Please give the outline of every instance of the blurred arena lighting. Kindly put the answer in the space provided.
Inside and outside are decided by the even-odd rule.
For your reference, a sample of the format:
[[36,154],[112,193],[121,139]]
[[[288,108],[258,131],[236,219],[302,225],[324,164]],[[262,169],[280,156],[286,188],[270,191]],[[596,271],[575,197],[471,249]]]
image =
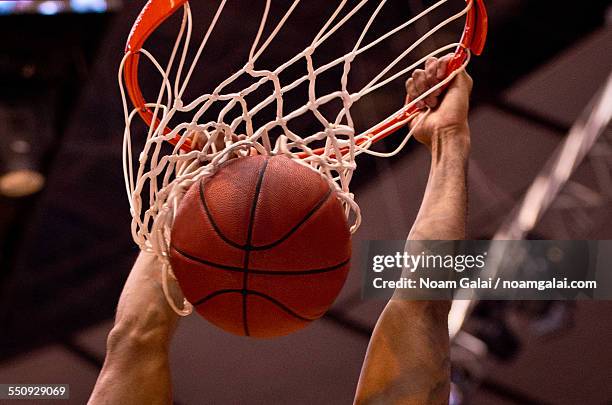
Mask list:
[[488,348],[485,342],[466,332],[460,331],[455,337],[452,348],[451,353],[452,374],[451,393],[449,400],[449,404],[454,405],[459,405],[465,403],[469,393],[475,389],[478,383],[484,378],[485,368],[482,359],[488,355]]
[[0,195],[13,198],[25,197],[36,193],[42,189],[46,179],[40,170],[39,154],[35,143],[36,135],[36,117],[32,110],[25,108],[4,105],[0,105]]
[[[525,235],[532,231],[541,218],[558,198],[563,195],[573,195],[573,201],[577,204],[569,208],[580,208],[579,205],[610,204],[612,199],[608,186],[612,183],[610,174],[612,167],[612,154],[610,148],[612,141],[606,134],[606,130],[612,119],[612,71],[602,90],[596,95],[577,122],[573,126],[565,141],[554,154],[528,190],[523,201],[505,222],[497,233],[494,239],[500,240],[523,239]],[[580,165],[588,159],[591,154],[605,158],[604,166],[594,167],[601,190],[591,190],[593,193],[585,193],[589,188],[585,186],[579,187],[566,187],[578,183],[569,183],[570,178]],[[593,198],[585,199],[585,195]]]
[[[569,212],[566,208],[572,208],[573,215],[580,215],[581,208],[612,204],[612,193],[609,188],[612,183],[612,134],[609,128],[612,118],[612,71],[599,93],[595,95],[571,129],[566,139],[552,156],[526,193],[523,200],[502,225],[494,237],[495,240],[522,240],[533,230],[544,215],[554,203],[563,197],[564,203],[562,207],[565,216]],[[449,316],[449,331],[452,338],[458,333],[475,303],[476,302],[467,300],[454,301]],[[570,182],[571,176],[583,162],[592,165],[600,190],[595,190],[575,182]],[[504,257],[504,252],[495,252],[489,257]],[[491,263],[492,275],[494,274],[496,265]]]
[[78,13],[102,13],[115,10],[121,5],[120,0],[53,0],[39,1],[21,0],[11,1],[0,1],[0,15],[21,14],[31,14],[54,15],[60,13],[67,13],[71,12]]
[[[580,215],[582,210],[599,205],[608,205],[612,203],[612,133],[610,126],[612,119],[612,71],[599,92],[595,95],[574,124],[565,139],[553,154],[527,191],[523,199],[501,226],[493,239],[498,240],[523,240],[531,234],[547,212],[559,210],[561,215]],[[462,404],[478,386],[485,381],[486,370],[482,365],[487,364],[486,358],[494,357],[500,360],[510,360],[519,350],[522,336],[544,337],[562,332],[573,325],[574,307],[571,302],[544,301],[531,303],[515,302],[482,302],[475,300],[455,300],[449,314],[449,331],[451,338],[451,357],[453,361],[453,385],[454,395],[450,397],[453,404]],[[579,167],[589,165],[595,175],[598,190],[580,183],[572,177]],[[494,261],[489,264],[491,275],[496,274],[499,263],[495,263],[495,257],[502,258],[506,253],[501,249],[488,257]],[[518,398],[518,403],[537,403],[528,398]]]
[[0,176],[0,194],[12,198],[19,198],[28,196],[36,193],[41,190],[45,182],[45,178],[40,172],[28,169],[14,170],[1,175]]

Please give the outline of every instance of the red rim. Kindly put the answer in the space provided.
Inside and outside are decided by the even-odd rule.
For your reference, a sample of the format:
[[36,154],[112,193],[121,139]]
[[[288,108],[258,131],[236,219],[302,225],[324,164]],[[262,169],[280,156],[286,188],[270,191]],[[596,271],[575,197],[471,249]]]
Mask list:
[[[146,4],[137,18],[129,35],[125,51],[128,55],[124,65],[124,78],[128,94],[134,106],[139,109],[139,114],[147,125],[151,126],[153,119],[153,112],[146,105],[138,80],[138,68],[140,51],[149,36],[166,20],[185,4],[188,0],[149,0]],[[471,7],[467,14],[466,21],[461,43],[449,65],[448,74],[451,74],[463,65],[467,57],[467,48],[475,55],[480,55],[483,51],[486,40],[488,28],[488,19],[486,9],[483,0],[465,0]],[[376,142],[389,136],[400,128],[392,128],[399,123],[414,116],[419,110],[413,106],[404,110],[389,121],[382,123],[376,127],[364,138],[360,139],[356,144],[360,145],[368,141]],[[192,150],[190,142],[188,138],[181,146],[181,150],[188,152]],[[182,137],[178,135],[169,142],[176,145]],[[314,150],[314,154],[323,154],[323,149]],[[170,128],[164,128],[164,135],[170,132]],[[156,119],[155,125],[159,125],[159,119]],[[306,154],[298,154],[302,157],[306,157]]]
[[[481,55],[485,46],[488,29],[488,18],[485,6],[483,0],[466,0],[467,4],[472,3],[466,17],[466,23],[460,44],[448,66],[447,71],[447,76],[451,75],[464,64],[468,55],[467,50],[469,49],[472,54]],[[370,133],[356,142],[357,145],[361,145],[367,142],[375,143],[395,133],[401,127],[393,128],[399,123],[408,120],[407,122],[414,118],[419,111],[418,107],[414,106],[406,106],[404,110],[388,121],[375,126]]]

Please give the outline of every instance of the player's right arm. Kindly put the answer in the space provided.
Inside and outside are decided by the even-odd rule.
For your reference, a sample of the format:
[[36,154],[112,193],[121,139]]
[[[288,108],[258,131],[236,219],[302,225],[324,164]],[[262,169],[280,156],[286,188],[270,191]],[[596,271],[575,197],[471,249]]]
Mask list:
[[[355,399],[356,404],[447,404],[449,399],[450,383],[449,339],[447,322],[450,301],[414,301],[391,299],[383,311],[372,335],[362,370]],[[468,156],[470,148],[470,134],[467,118],[472,79],[463,71],[456,78],[443,96],[439,91],[423,101],[431,110],[415,131],[415,138],[431,150],[431,165],[428,182],[423,201],[408,239],[415,240],[459,240],[465,237],[467,194],[466,180]],[[450,56],[438,60],[433,59],[427,62],[425,70],[416,71],[407,83],[408,100],[414,99],[443,79]]]
[[178,316],[167,303],[161,286],[161,264],[154,254],[141,252],[127,280],[120,298],[114,325],[107,339],[107,349],[104,364],[89,401],[89,405],[110,404],[143,404],[152,405],[172,404],[170,367],[168,354],[170,342],[178,321]]

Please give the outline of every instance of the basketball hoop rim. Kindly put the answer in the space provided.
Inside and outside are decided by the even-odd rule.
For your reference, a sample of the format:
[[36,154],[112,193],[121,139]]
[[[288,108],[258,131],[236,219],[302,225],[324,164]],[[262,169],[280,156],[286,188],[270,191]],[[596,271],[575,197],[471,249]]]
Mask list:
[[[143,46],[146,41],[157,28],[188,2],[188,0],[148,0],[135,21],[129,34],[125,50],[126,57],[124,65],[123,75],[128,95],[134,106],[143,120],[149,127],[153,124],[154,114],[147,106],[138,79],[138,70],[140,54]],[[447,70],[447,76],[451,75],[464,64],[470,53],[479,55],[483,52],[486,41],[488,29],[488,19],[484,0],[466,0],[468,11],[466,15],[466,21],[460,44],[457,48]],[[361,143],[370,142],[376,142],[392,134],[399,128],[397,124],[403,121],[409,122],[419,110],[413,105],[407,105],[401,113],[382,121],[379,125],[374,127],[368,135]],[[192,150],[191,144],[188,138],[181,146],[181,150],[188,152]],[[178,134],[174,139],[169,141],[175,145],[181,138]],[[166,127],[163,134],[168,134],[172,129]],[[159,125],[159,119],[155,118],[155,124]]]

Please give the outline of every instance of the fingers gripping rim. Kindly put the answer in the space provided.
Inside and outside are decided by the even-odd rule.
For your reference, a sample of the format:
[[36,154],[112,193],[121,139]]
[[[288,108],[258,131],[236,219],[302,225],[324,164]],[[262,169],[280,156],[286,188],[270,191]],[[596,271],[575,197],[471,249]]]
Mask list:
[[[129,97],[146,124],[150,127],[154,120],[154,114],[146,105],[138,80],[138,70],[139,54],[143,45],[149,36],[167,19],[187,3],[187,0],[149,0],[142,10],[135,22],[130,33],[126,47],[126,57],[123,74]],[[466,0],[467,6],[466,22],[460,45],[457,49],[454,57],[449,64],[447,75],[451,76],[467,62],[470,53],[480,55],[484,49],[488,28],[488,19],[484,0]],[[363,139],[359,140],[359,144],[376,142],[392,134],[412,120],[419,111],[412,102],[397,114],[384,120],[378,125],[372,128]],[[181,146],[181,150],[188,151],[192,150],[188,139]],[[181,137],[177,136],[170,141],[175,145]],[[323,149],[314,151],[315,154],[323,154]],[[170,128],[164,128],[164,134],[170,133]],[[159,120],[155,118],[155,125],[159,125]]]
[[[483,0],[466,0],[469,9],[466,16],[466,22],[460,45],[457,49],[447,68],[447,78],[453,75],[467,63],[470,54],[481,55],[485,46],[488,30],[488,18],[486,8]],[[378,125],[372,128],[366,136],[357,141],[357,145],[361,145],[369,142],[374,143],[383,139],[391,135],[415,118],[420,109],[416,107],[416,103],[413,102],[406,105],[402,111],[391,119],[384,120]]]

